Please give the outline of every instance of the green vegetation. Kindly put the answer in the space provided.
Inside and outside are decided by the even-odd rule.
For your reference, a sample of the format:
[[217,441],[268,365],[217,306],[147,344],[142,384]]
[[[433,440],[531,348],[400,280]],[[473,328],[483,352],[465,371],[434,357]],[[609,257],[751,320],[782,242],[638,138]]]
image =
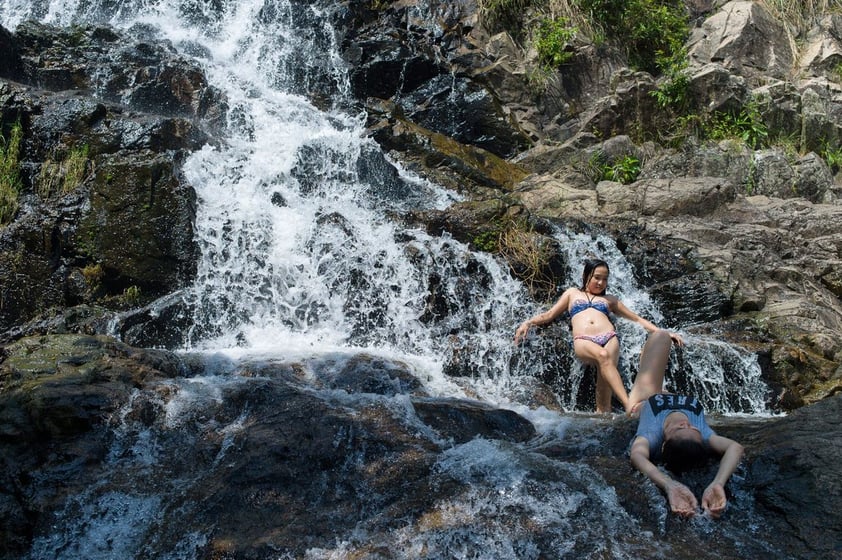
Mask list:
[[737,113],[715,113],[711,121],[708,125],[708,137],[714,140],[729,139],[738,139],[751,149],[757,149],[767,145],[769,133],[759,113],[756,104],[750,102]]
[[22,136],[22,128],[20,122],[16,122],[11,128],[8,139],[0,135],[0,226],[7,224],[13,219],[18,209],[18,199],[21,187],[20,171],[19,167],[20,147]]
[[591,155],[589,160],[584,166],[583,173],[591,180],[595,183],[604,180],[618,182],[624,184],[629,184],[636,181],[641,172],[642,168],[641,161],[635,156],[628,154],[610,161],[602,151],[596,151]]
[[651,94],[655,99],[660,108],[669,108],[680,114],[686,109],[689,101],[688,93],[690,80],[687,70],[686,48],[682,47],[669,55],[657,56],[656,63],[665,78]]
[[641,172],[641,163],[639,159],[630,155],[626,155],[611,164],[604,164],[601,169],[602,171],[602,179],[618,182],[625,184],[629,184],[635,181]]
[[834,174],[838,173],[842,168],[842,147],[836,146],[831,146],[827,140],[823,140],[820,155],[823,158]]
[[81,272],[90,290],[93,291],[97,290],[100,286],[100,284],[106,273],[100,263],[90,264],[82,268]]
[[526,9],[537,3],[542,3],[542,0],[479,0],[480,17],[490,29],[501,28],[508,30],[514,35],[520,35],[522,31],[524,13]]
[[487,252],[493,252],[497,251],[499,245],[500,231],[485,231],[478,234],[471,240],[476,249]]
[[541,20],[535,34],[535,46],[538,53],[539,64],[546,70],[552,70],[571,60],[574,53],[567,48],[571,40],[576,34],[576,28],[570,26],[567,18],[546,18]]
[[370,0],[370,9],[377,11],[381,11],[387,9],[391,5],[394,0]]
[[123,292],[122,297],[124,302],[129,305],[133,305],[137,304],[140,300],[141,296],[141,290],[137,285],[133,285],[126,288]]
[[557,67],[570,59],[572,53],[566,51],[566,45],[577,31],[581,30],[596,43],[611,42],[626,51],[630,66],[656,74],[660,69],[659,60],[670,59],[682,49],[689,32],[689,20],[683,0],[479,0],[480,18],[490,30],[505,29],[515,38],[534,36],[539,54],[539,64],[543,67]]
[[38,178],[36,191],[44,200],[54,194],[64,195],[78,188],[86,178],[90,162],[88,145],[71,148],[65,158],[61,161],[57,162],[51,159],[46,160],[42,165]]
[[682,0],[574,0],[584,15],[598,25],[608,40],[613,39],[625,48],[630,63],[633,67],[655,74],[659,69],[658,61],[664,57],[669,58],[681,50],[689,33],[689,20]]

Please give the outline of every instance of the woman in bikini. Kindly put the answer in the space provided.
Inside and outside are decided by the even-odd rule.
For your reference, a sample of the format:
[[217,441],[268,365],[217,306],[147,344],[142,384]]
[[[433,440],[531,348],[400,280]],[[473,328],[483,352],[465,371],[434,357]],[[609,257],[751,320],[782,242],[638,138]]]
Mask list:
[[[569,315],[574,339],[573,346],[576,357],[586,365],[594,366],[597,370],[596,391],[596,411],[600,413],[610,412],[612,392],[621,403],[627,413],[632,413],[638,403],[630,401],[617,367],[620,348],[611,316],[613,314],[639,324],[650,334],[660,330],[655,324],[639,316],[627,307],[616,297],[605,294],[609,277],[609,266],[604,260],[590,259],[585,262],[581,288],[573,287],[566,290],[552,308],[525,321],[515,331],[515,344],[521,343],[533,325],[542,326],[549,324],[565,313]],[[669,332],[669,336],[674,343],[683,346],[683,339],[676,333]]]

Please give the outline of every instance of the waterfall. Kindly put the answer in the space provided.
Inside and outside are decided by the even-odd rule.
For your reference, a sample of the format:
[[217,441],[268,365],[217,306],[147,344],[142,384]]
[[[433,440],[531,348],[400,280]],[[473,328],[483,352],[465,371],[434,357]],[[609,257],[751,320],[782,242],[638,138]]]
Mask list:
[[[459,196],[410,174],[388,159],[364,133],[364,116],[349,99],[347,74],[321,3],[256,0],[205,3],[173,0],[26,2],[7,0],[2,5],[3,24],[12,27],[27,16],[60,26],[83,21],[105,22],[126,29],[138,24],[154,29],[184,54],[191,53],[206,71],[209,82],[224,91],[230,107],[224,146],[194,152],[185,165],[185,175],[199,196],[196,226],[201,255],[196,283],[186,296],[195,312],[186,350],[225,353],[236,356],[263,354],[306,356],[339,349],[387,355],[418,364],[420,376],[445,393],[455,388],[442,374],[443,366],[458,357],[462,375],[469,374],[472,393],[497,404],[514,400],[524,375],[549,380],[563,407],[574,410],[584,371],[557,339],[534,341],[531,348],[514,348],[511,341],[516,324],[539,309],[499,261],[446,237],[435,238],[392,219],[409,209],[444,208]],[[710,408],[723,412],[763,412],[764,390],[756,361],[719,342],[690,336],[683,362],[692,372],[690,386]],[[558,236],[574,271],[567,285],[578,285],[577,269],[595,242],[612,268],[611,290],[633,309],[657,322],[661,318],[655,304],[636,287],[629,265],[609,237],[585,238],[560,230]],[[617,326],[623,342],[622,371],[629,386],[645,333],[619,319]],[[537,360],[534,350],[554,344],[559,359]],[[331,99],[328,109],[315,107],[306,95],[319,92]],[[728,396],[726,386],[738,387],[739,397]]]
[[[651,535],[627,539],[638,523],[619,503],[613,488],[590,465],[554,458],[537,448],[565,440],[567,429],[578,420],[520,399],[526,380],[537,379],[551,387],[565,411],[583,410],[579,398],[587,372],[573,359],[567,327],[562,325],[515,348],[512,338],[517,324],[542,309],[500,261],[446,236],[433,237],[396,219],[410,209],[444,209],[460,197],[403,169],[366,136],[363,114],[350,98],[348,80],[322,3],[284,0],[0,0],[1,23],[11,29],[28,17],[57,25],[102,21],[127,31],[140,23],[202,65],[210,83],[224,91],[230,107],[224,144],[194,152],[185,163],[185,176],[198,195],[196,227],[201,254],[196,280],[185,296],[195,313],[184,354],[205,356],[205,371],[191,378],[168,380],[155,391],[138,392],[112,419],[113,434],[100,481],[71,498],[56,511],[48,531],[35,536],[29,558],[142,558],[167,545],[169,559],[194,558],[208,536],[190,525],[173,537],[167,515],[187,519],[204,505],[184,497],[203,485],[203,475],[224,469],[238,437],[254,421],[251,410],[224,409],[228,395],[266,380],[233,374],[237,360],[267,359],[299,364],[312,376],[364,353],[406,363],[431,396],[479,399],[529,417],[541,437],[526,445],[482,439],[445,446],[432,468],[445,484],[459,484],[463,491],[436,501],[434,511],[383,537],[374,521],[362,521],[329,548],[311,547],[306,558],[358,558],[359,545],[378,535],[381,549],[404,551],[407,558],[543,558],[541,550],[554,550],[558,556],[630,558],[649,555]],[[709,337],[683,333],[687,346],[680,361],[683,378],[668,375],[669,386],[694,391],[711,411],[729,414],[764,412],[764,387],[755,357]],[[559,285],[578,285],[582,261],[596,248],[611,267],[611,291],[631,308],[657,323],[663,320],[656,303],[636,285],[631,267],[609,236],[601,233],[577,234],[559,227],[556,236],[573,270]],[[418,435],[437,441],[416,417],[408,396],[359,395],[319,389],[313,384],[314,401],[338,403],[356,414],[374,401]],[[162,475],[165,449],[176,455],[200,440],[210,452],[196,460],[207,471]],[[629,385],[645,335],[639,327],[617,320],[622,343],[621,371]],[[139,409],[161,412],[153,421],[138,422]],[[607,432],[611,419],[591,419]],[[446,371],[458,362],[458,379]],[[753,542],[751,534],[734,539]],[[711,525],[702,519],[700,533]]]

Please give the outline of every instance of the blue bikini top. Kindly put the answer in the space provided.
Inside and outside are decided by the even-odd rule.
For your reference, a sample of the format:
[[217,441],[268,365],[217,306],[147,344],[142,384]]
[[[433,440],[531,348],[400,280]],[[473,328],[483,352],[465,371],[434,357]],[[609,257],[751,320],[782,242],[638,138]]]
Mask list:
[[592,308],[597,310],[603,313],[610,318],[610,312],[607,304],[604,300],[592,301],[582,299],[578,299],[570,306],[569,313],[570,318],[587,309]]

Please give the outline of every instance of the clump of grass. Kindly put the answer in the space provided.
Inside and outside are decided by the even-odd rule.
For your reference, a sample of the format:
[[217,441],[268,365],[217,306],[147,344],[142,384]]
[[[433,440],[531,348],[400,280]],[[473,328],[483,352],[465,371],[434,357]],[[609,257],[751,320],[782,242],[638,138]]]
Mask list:
[[766,145],[769,133],[767,128],[761,117],[756,103],[749,103],[737,113],[715,113],[708,126],[708,135],[712,140],[731,139],[738,139],[751,149],[757,149]]
[[93,291],[99,288],[101,282],[105,275],[105,272],[101,264],[96,263],[94,264],[90,264],[81,269],[81,272],[89,288]]
[[141,297],[141,289],[137,285],[133,285],[126,288],[123,292],[122,297],[124,302],[129,305],[135,305],[140,301]]
[[808,30],[823,15],[831,13],[842,13],[842,0],[760,0],[761,4],[765,6],[770,13],[780,20],[799,30]]
[[524,12],[538,0],[479,0],[479,9],[480,17],[485,25],[490,29],[502,28],[507,30],[516,35],[520,35],[523,25]]
[[14,218],[19,206],[18,200],[21,187],[20,170],[20,146],[23,134],[20,122],[16,122],[10,129],[9,137],[5,138],[0,134],[0,225],[6,225]]
[[44,200],[54,194],[64,195],[78,188],[87,177],[90,166],[89,148],[86,144],[82,146],[71,148],[65,158],[60,161],[49,159],[42,164],[37,183],[37,192]]
[[587,163],[585,163],[582,172],[591,180],[595,183],[604,180],[619,182],[623,184],[629,184],[636,181],[641,172],[642,168],[640,159],[629,154],[610,160],[606,156],[600,149],[592,153]]
[[391,4],[393,0],[371,0],[370,5],[371,9],[377,11],[381,11],[387,9]]
[[499,252],[506,260],[515,275],[522,280],[533,294],[542,294],[553,295],[556,290],[555,280],[551,273],[548,264],[553,255],[553,249],[546,239],[533,232],[514,227],[510,227],[501,232],[498,243]]

